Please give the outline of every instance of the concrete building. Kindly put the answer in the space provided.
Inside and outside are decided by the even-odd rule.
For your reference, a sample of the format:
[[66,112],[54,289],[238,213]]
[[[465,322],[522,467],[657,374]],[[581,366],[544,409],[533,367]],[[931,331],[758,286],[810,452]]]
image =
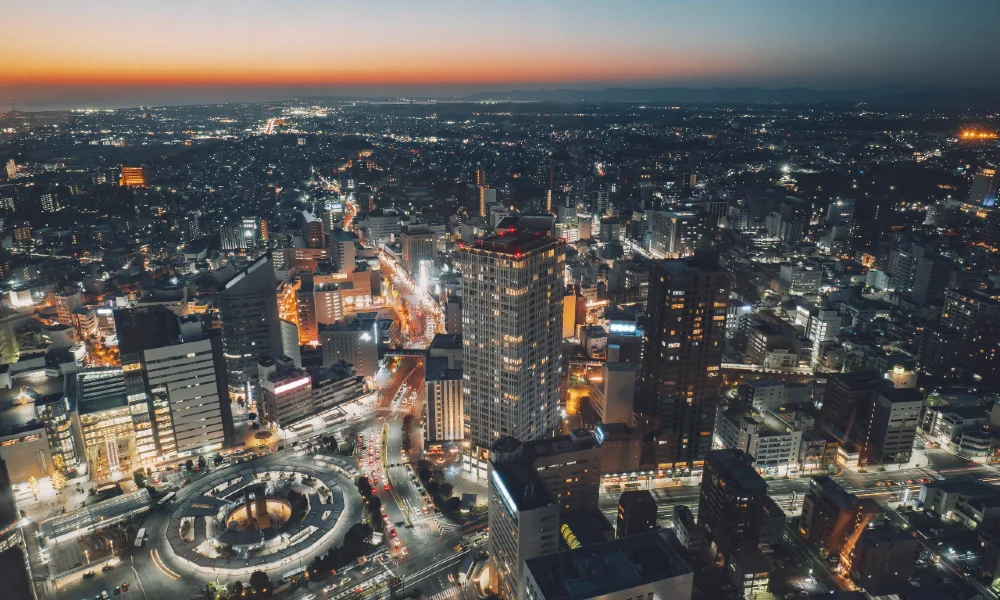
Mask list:
[[657,509],[656,501],[648,490],[624,491],[619,498],[618,511],[616,525],[616,537],[620,538],[646,532],[656,527]]
[[57,320],[62,324],[67,325],[73,325],[73,315],[75,311],[83,308],[83,295],[82,291],[77,290],[68,292],[60,292],[55,295]]
[[703,526],[718,554],[728,557],[733,550],[756,548],[759,542],[763,504],[767,496],[767,484],[752,466],[752,457],[740,450],[718,450],[708,455],[703,473],[699,503],[698,523]]
[[275,275],[269,254],[258,259],[234,275],[217,289],[216,295],[221,326],[224,356],[226,360],[230,398],[252,399],[257,374],[256,363],[261,356],[278,354],[282,347],[281,331],[279,325]]
[[421,261],[430,261],[432,265],[437,261],[436,234],[426,227],[416,226],[411,226],[401,234],[402,258],[402,265],[415,281],[419,281],[420,265]]
[[916,389],[889,389],[877,392],[865,442],[861,450],[861,460],[870,465],[907,463],[912,455],[913,446],[923,404],[923,394]]
[[517,231],[482,239],[461,249],[463,310],[462,314],[464,390],[465,405],[469,416],[471,455],[462,464],[477,476],[484,475],[484,449],[503,436],[512,436],[526,441],[543,438],[551,434],[559,424],[560,374],[562,363],[562,315],[565,245],[562,241],[529,232]]
[[365,235],[370,245],[375,246],[382,244],[388,244],[397,236],[401,233],[401,218],[399,213],[394,209],[377,209],[368,213],[365,219]]
[[864,530],[846,558],[849,564],[847,571],[854,584],[872,594],[884,592],[898,587],[907,583],[913,574],[917,557],[919,543],[913,531],[900,531],[888,526],[882,526]]
[[[6,596],[14,600],[33,600],[37,598],[29,553],[21,521],[20,511],[14,492],[13,482],[9,475],[6,461],[0,458],[0,571]],[[39,573],[43,581],[45,574]]]
[[642,534],[549,555],[543,555],[527,560],[524,567],[524,593],[517,597],[521,600],[625,600],[631,599],[684,600],[691,598],[693,587],[693,571],[679,554],[674,551],[660,532],[647,532]]
[[635,366],[627,362],[604,362],[602,366],[602,377],[600,382],[590,382],[590,403],[602,423],[620,423],[631,426],[633,422],[633,411],[636,379]]
[[357,374],[371,380],[379,368],[379,355],[378,350],[380,337],[377,320],[355,318],[350,321],[319,325],[319,336],[322,347],[324,367],[345,361],[353,366]]
[[488,521],[491,533],[488,542],[488,549],[490,572],[490,587],[497,595],[506,600],[523,600],[523,565],[528,559],[555,553],[559,547],[559,506],[550,494],[534,469],[522,464],[495,464],[490,460],[488,481],[489,497]]
[[429,356],[424,359],[424,389],[425,423],[424,430],[425,440],[428,445],[447,442],[456,442],[465,439],[464,409],[462,389],[463,383],[462,369],[450,367],[448,357],[437,357]]
[[180,319],[164,306],[115,311],[115,323],[130,409],[136,424],[136,443],[141,459],[148,460],[152,457],[168,458],[206,451],[232,443],[234,435],[225,363],[221,340],[218,335],[208,335],[197,315]]
[[777,409],[788,401],[787,386],[781,381],[774,378],[750,381],[738,387],[740,402],[745,405],[752,406],[755,410]]
[[801,264],[784,264],[780,266],[779,275],[783,290],[789,295],[796,295],[798,296],[819,294],[823,271],[815,265]]
[[286,358],[275,359],[268,356],[262,356],[258,361],[258,379],[257,409],[261,419],[267,423],[283,429],[300,420],[313,415],[312,388],[312,377],[305,371],[295,368],[294,363]]
[[884,518],[884,509],[872,498],[861,499],[847,492],[828,476],[819,476],[811,479],[809,491],[803,500],[800,524],[800,533],[806,541],[833,554],[838,554],[849,540],[856,540],[861,531],[871,525],[878,525]]
[[736,449],[749,454],[754,460],[754,465],[757,470],[765,474],[782,476],[797,472],[803,433],[802,429],[794,426],[780,418],[770,410],[758,411],[750,407],[741,406],[723,411],[718,423],[717,432],[725,448]]

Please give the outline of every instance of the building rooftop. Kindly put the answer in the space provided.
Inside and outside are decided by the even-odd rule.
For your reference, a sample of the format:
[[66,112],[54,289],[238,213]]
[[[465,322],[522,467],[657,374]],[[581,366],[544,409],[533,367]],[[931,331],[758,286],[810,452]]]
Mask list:
[[430,343],[429,349],[456,350],[462,349],[462,334],[435,334]]
[[494,462],[492,466],[491,478],[496,485],[505,504],[511,512],[529,511],[551,505],[555,505],[555,501],[534,469],[530,466],[519,463],[498,464]]
[[773,566],[756,548],[751,550],[735,550],[731,553],[732,561],[739,564],[741,569],[744,574],[752,574],[771,573]]
[[955,494],[968,497],[974,497],[996,495],[1000,495],[1000,487],[995,486],[985,482],[967,477],[963,477],[933,481],[922,485],[929,489],[937,489],[949,494]]
[[448,366],[449,361],[448,357],[427,357],[424,359],[425,367],[425,381],[437,381],[458,380],[462,379],[462,369],[453,369]]
[[568,600],[598,597],[660,580],[692,574],[692,570],[668,544],[658,532],[652,531],[641,534],[530,559],[524,563],[546,600]]
[[75,530],[83,530],[97,523],[124,518],[149,508],[151,500],[149,491],[144,488],[136,492],[119,496],[39,522],[41,534],[47,538],[58,538]]
[[564,243],[560,240],[550,237],[542,232],[516,231],[507,230],[478,240],[472,244],[461,246],[466,250],[475,252],[480,251],[509,255],[516,258],[522,254],[560,245]]

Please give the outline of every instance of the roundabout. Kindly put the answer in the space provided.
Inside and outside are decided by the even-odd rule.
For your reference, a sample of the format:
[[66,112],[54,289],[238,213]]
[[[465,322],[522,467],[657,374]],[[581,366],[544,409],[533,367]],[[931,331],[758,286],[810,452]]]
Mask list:
[[357,473],[352,463],[338,457],[284,457],[272,456],[214,471],[178,491],[175,502],[150,521],[157,521],[156,536],[150,542],[153,565],[171,575],[198,576],[206,580],[247,578],[252,571],[262,570],[274,575],[290,569],[290,565],[303,564],[340,542],[350,526],[362,520],[361,499],[352,482]]

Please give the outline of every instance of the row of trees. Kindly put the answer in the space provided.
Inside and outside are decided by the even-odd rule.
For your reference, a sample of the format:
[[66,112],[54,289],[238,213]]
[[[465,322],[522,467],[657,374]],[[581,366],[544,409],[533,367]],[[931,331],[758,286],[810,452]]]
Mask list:
[[363,523],[353,524],[346,533],[342,545],[330,549],[326,554],[316,557],[309,563],[308,570],[311,577],[322,576],[330,571],[339,569],[362,556],[367,555],[372,549],[371,542],[373,531],[371,527]]
[[434,468],[428,460],[420,460],[417,464],[417,474],[427,493],[433,497],[438,507],[444,512],[454,514],[458,512],[461,507],[461,500],[453,495],[453,486],[446,479],[442,469]]

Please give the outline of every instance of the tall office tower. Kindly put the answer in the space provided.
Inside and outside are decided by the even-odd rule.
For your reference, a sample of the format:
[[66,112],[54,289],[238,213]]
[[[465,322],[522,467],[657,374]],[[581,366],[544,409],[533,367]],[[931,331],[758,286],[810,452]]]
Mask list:
[[299,344],[318,344],[318,320],[316,299],[314,287],[314,276],[312,272],[307,271],[300,274],[300,287],[295,293],[299,332]]
[[826,219],[827,223],[834,225],[841,224],[849,224],[853,219],[854,215],[855,203],[855,199],[838,199],[830,202],[827,211]]
[[970,190],[969,203],[977,206],[990,207],[995,205],[1000,191],[1000,177],[998,177],[996,169],[990,168],[984,168],[977,173],[972,182]]
[[259,228],[258,232],[259,240],[262,243],[266,246],[266,245],[269,240],[269,234],[268,221],[265,219],[259,219]]
[[308,248],[326,248],[326,238],[324,225],[322,221],[317,220],[306,223],[305,232],[306,244]]
[[764,504],[767,498],[767,484],[753,467],[753,457],[739,450],[719,450],[709,454],[705,462],[699,501],[698,523],[704,527],[711,541],[717,547],[717,553],[729,560],[731,551],[755,549],[758,545],[764,512]]
[[[538,439],[551,435],[559,425],[558,413],[561,363],[563,276],[565,260],[565,242],[537,233],[517,231],[482,239],[461,248],[463,321],[463,368],[468,380],[463,391],[470,426],[470,440],[475,448],[485,449],[502,436],[512,436],[525,441]],[[483,473],[482,452],[476,451],[477,456],[469,465]]]
[[41,210],[44,212],[57,212],[62,208],[55,193],[51,192],[43,193],[40,198]]
[[357,252],[356,237],[347,231],[338,228],[333,231],[332,236],[332,252],[338,272],[350,274],[354,272],[356,268],[356,256]]
[[657,504],[651,493],[647,490],[633,490],[624,492],[620,495],[616,525],[616,538],[620,538],[638,534],[651,530],[656,526]]
[[864,252],[874,254],[879,243],[888,241],[888,235],[895,222],[895,204],[889,198],[869,198],[855,202],[854,215],[848,233],[848,240],[850,249],[855,252]]
[[318,329],[321,343],[324,366],[330,366],[345,361],[352,366],[357,374],[370,379],[374,377],[379,367],[378,350],[379,342],[377,320],[357,318],[351,321],[320,325]]
[[127,166],[121,165],[121,175],[119,181],[119,185],[123,187],[130,187],[143,188],[148,186],[148,174],[146,168],[142,166]]
[[6,163],[6,173],[8,179],[13,179],[17,177],[18,171],[18,167],[13,158]]
[[912,454],[916,431],[923,403],[923,394],[915,389],[884,389],[875,394],[870,421],[859,457],[859,464],[873,465],[898,464],[909,462]]
[[484,185],[479,187],[479,217],[487,217],[487,205],[494,204],[497,202],[497,190]]
[[311,415],[313,411],[312,395],[313,397],[312,379],[308,373],[295,367],[294,362],[287,357],[276,359],[264,355],[257,361],[259,394],[257,396],[257,409],[262,419],[266,422],[280,428],[286,428],[291,424]]
[[824,346],[829,342],[836,339],[840,331],[841,318],[838,310],[832,309],[818,309],[815,314],[810,316],[807,332],[807,337],[812,343],[813,348],[812,357],[813,364],[820,362]]
[[[12,483],[5,460],[0,459],[0,579],[3,583],[5,597],[18,600],[33,600],[37,597],[34,585],[25,538],[20,525],[21,518]],[[44,587],[45,576],[40,583]]]
[[594,192],[594,196],[593,207],[596,214],[600,217],[606,216],[610,205],[610,199],[608,191],[599,190]]
[[660,431],[657,461],[660,468],[687,469],[700,465],[711,446],[720,384],[720,372],[725,336],[725,320],[731,283],[729,273],[719,266],[717,254],[702,251],[691,258],[655,261],[650,271],[647,310],[646,349],[643,356],[641,394],[636,400],[636,421],[639,426]]
[[488,521],[491,534],[488,541],[488,552],[490,564],[490,587],[502,600],[522,600],[522,571],[525,560],[557,552],[559,545],[559,506],[540,479],[535,469],[520,463],[495,464],[490,460],[488,484]]
[[829,380],[824,395],[824,400],[819,416],[822,423],[833,430],[843,440],[855,439],[863,432],[867,430],[873,407],[875,393],[888,387],[892,387],[891,383],[878,373],[854,373],[850,374],[835,374]]
[[258,244],[266,239],[263,233],[266,229],[266,225],[262,225],[262,220],[257,217],[243,217],[240,222],[241,235],[243,239],[244,248],[255,248]]
[[411,226],[401,234],[401,239],[403,266],[414,279],[418,281],[421,261],[429,261],[433,264],[437,256],[436,234],[426,227],[418,226]]
[[460,335],[436,334],[433,339],[424,358],[424,381],[423,399],[426,417],[424,431],[425,439],[428,445],[459,441],[465,439],[465,425],[462,389],[463,385],[462,364],[462,339]]
[[493,464],[522,464],[536,471],[540,480],[558,505],[561,514],[597,511],[600,480],[602,451],[595,435],[586,429],[572,430],[568,435],[547,439],[522,442],[512,437],[501,438],[491,447]]
[[247,248],[246,241],[243,235],[242,228],[238,225],[223,225],[220,229],[220,244],[222,249],[229,251]]
[[199,318],[195,316],[179,318],[166,307],[152,306],[144,308],[115,311],[115,322],[127,395],[134,421],[139,422],[139,417],[148,413],[148,427],[136,427],[136,445],[141,458],[150,458],[149,451],[154,449],[156,457],[167,458],[202,452],[231,443],[234,433],[221,340],[217,335],[207,335]]
[[221,324],[224,353],[227,364],[230,398],[252,399],[254,386],[257,376],[256,362],[262,355],[278,355],[282,349],[281,330],[279,324],[275,276],[269,252],[237,273],[217,289],[216,296]]
[[922,305],[935,305],[940,306],[944,301],[944,295],[949,285],[955,265],[951,258],[929,253],[914,257],[913,280],[913,287],[910,295],[912,300]]
[[553,214],[552,209],[552,198],[553,192],[551,188],[546,191],[546,211],[545,209],[546,214]]
[[477,169],[475,173],[475,184],[478,188],[486,185],[486,180],[485,171],[482,169]]

